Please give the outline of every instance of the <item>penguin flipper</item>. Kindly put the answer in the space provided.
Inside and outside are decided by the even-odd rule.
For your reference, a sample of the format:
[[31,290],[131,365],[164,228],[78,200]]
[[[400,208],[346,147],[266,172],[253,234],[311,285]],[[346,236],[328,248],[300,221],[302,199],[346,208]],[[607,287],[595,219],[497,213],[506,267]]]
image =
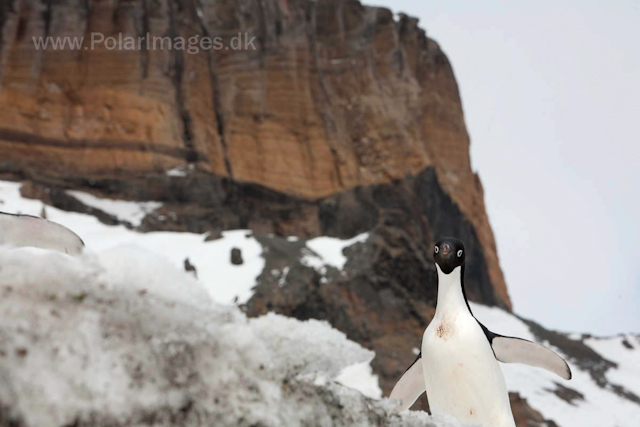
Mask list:
[[510,337],[497,334],[491,331],[476,319],[483,331],[491,346],[497,360],[504,363],[518,363],[540,368],[547,370],[567,380],[572,379],[572,373],[566,361],[559,355],[553,351],[537,343],[516,337]]
[[566,361],[556,353],[549,349],[537,343],[519,338],[509,337],[494,334],[491,344],[493,351],[497,360],[504,363],[519,363],[544,369],[553,373],[566,380],[570,380],[572,376],[571,371]]
[[398,411],[402,411],[408,409],[413,405],[420,395],[425,392],[425,387],[422,362],[420,353],[412,364],[404,373],[394,387],[389,397],[401,401],[400,405],[395,409]]
[[37,217],[28,215],[19,215],[0,212],[0,245],[9,245],[15,247],[33,247],[45,249],[54,250],[71,255],[79,255],[82,251],[84,247],[84,243],[81,238],[72,231],[61,225],[51,221]]

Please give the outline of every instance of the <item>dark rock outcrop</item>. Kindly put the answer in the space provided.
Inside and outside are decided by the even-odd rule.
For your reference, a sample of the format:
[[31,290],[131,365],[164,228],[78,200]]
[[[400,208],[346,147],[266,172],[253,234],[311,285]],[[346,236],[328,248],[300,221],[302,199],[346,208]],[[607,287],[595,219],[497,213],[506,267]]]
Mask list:
[[240,249],[238,248],[232,248],[230,256],[230,260],[233,265],[242,265],[243,263],[242,253]]

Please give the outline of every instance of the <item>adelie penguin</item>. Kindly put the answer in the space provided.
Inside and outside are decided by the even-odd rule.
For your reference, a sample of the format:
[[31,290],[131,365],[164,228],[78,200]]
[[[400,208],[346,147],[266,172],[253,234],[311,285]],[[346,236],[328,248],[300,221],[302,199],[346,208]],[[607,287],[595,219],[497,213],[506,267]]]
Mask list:
[[58,251],[64,253],[71,255],[77,255],[81,254],[84,248],[84,243],[80,237],[64,226],[48,220],[28,215],[11,214],[0,212],[0,245],[7,245],[13,247],[33,247]]
[[473,316],[465,294],[464,283],[465,249],[461,241],[454,238],[444,238],[435,243],[434,254],[438,279],[438,295],[435,315],[424,333],[421,351],[414,363],[409,367],[392,390],[390,397],[401,401],[398,410],[408,409],[425,390],[431,410],[445,413],[465,423],[487,427],[515,427],[504,377],[498,362],[525,364],[545,369],[565,379],[571,379],[571,371],[564,359],[552,351],[536,343],[518,338],[504,336],[491,332]]

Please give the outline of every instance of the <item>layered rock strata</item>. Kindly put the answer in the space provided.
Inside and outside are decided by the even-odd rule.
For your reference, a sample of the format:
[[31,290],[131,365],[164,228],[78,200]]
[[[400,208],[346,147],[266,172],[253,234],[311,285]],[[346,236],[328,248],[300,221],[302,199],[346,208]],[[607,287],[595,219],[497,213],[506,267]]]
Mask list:
[[[50,1],[8,0],[0,4],[0,169],[21,178],[79,188],[93,188],[126,197],[167,199],[199,206],[242,204],[244,192],[256,185],[295,200],[313,201],[363,186],[387,184],[433,167],[444,191],[450,196],[477,233],[490,280],[500,301],[509,308],[510,303],[484,206],[482,187],[469,162],[469,143],[457,86],[449,61],[436,43],[418,27],[417,20],[404,15],[395,18],[388,9],[363,6],[359,1],[263,0],[246,1],[172,0],[105,1],[67,0]],[[177,168],[191,169],[196,178],[189,188],[174,188],[164,172]],[[49,43],[83,39],[77,49],[37,48],[33,39],[49,38]],[[150,39],[134,49],[112,44],[128,37]],[[201,49],[207,45],[188,43],[205,37],[220,41],[215,49]],[[183,50],[176,43],[180,37],[187,43]]]

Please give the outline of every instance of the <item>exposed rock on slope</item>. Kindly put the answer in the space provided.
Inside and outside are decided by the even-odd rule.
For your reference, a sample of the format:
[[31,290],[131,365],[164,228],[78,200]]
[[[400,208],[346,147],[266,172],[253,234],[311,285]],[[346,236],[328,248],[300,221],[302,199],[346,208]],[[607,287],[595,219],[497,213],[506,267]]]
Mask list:
[[[273,236],[255,236],[263,244],[266,264],[253,297],[246,305],[247,313],[254,316],[273,311],[302,319],[313,318],[328,319],[350,338],[377,352],[372,364],[386,396],[397,380],[414,359],[421,342],[422,333],[434,314],[435,290],[421,285],[435,280],[435,269],[431,262],[426,262],[429,250],[412,240],[420,229],[408,227],[412,232],[404,232],[397,224],[411,222],[396,211],[394,216],[386,217],[368,233],[344,242],[343,259],[335,256],[340,250],[331,240],[322,237],[306,241],[286,239]],[[559,351],[571,365],[575,377],[570,381],[564,381],[549,373],[529,366],[503,365],[517,426],[626,425],[640,412],[639,384],[635,366],[638,360],[637,337],[629,336],[603,340],[579,338],[548,330],[535,323],[497,309],[471,303],[473,312],[485,325],[498,333],[536,341]],[[615,406],[616,416],[597,417],[610,404]],[[426,409],[426,399],[420,398],[415,408]]]
[[[387,183],[434,167],[443,190],[452,198],[477,234],[490,282],[503,306],[510,305],[491,230],[485,212],[481,184],[469,165],[468,144],[457,86],[448,60],[435,42],[427,38],[414,19],[402,15],[396,22],[390,10],[363,6],[358,1],[267,0],[263,1],[157,0],[122,2],[8,0],[0,6],[0,169],[44,184],[89,188],[140,199],[157,199],[195,207],[193,215],[213,223],[221,218],[214,208],[222,206],[232,215],[225,223],[244,222],[245,196],[255,194],[253,183],[275,193],[259,202],[278,212],[279,200],[316,200],[358,187]],[[89,47],[92,32],[118,36],[185,37],[198,36],[222,37],[226,47],[240,31],[255,39],[255,49],[201,51],[193,55],[181,50],[108,50],[103,43],[86,50],[35,50],[33,36],[85,36],[85,47]],[[185,186],[164,172],[178,168],[189,171]],[[284,218],[276,222],[304,224],[309,217],[303,209],[295,218]]]
[[536,427],[559,427],[553,420],[546,420],[542,414],[529,406],[526,400],[521,397],[518,393],[510,393],[509,396],[513,414],[517,426]]
[[[437,293],[436,272],[431,253],[432,240],[430,224],[442,233],[460,236],[467,244],[468,263],[466,281],[469,298],[493,306],[499,303],[490,284],[484,263],[476,261],[482,257],[480,245],[470,224],[465,221],[457,207],[440,188],[432,170],[427,170],[414,179],[351,191],[325,200],[321,206],[329,233],[352,228],[354,232],[371,230],[368,239],[346,250],[348,260],[341,271],[330,267],[324,269],[325,274],[305,264],[305,243],[276,237],[256,236],[263,245],[266,264],[253,297],[247,305],[247,314],[254,316],[273,311],[302,319],[314,318],[327,320],[350,338],[375,351],[377,356],[372,366],[381,379],[381,386],[387,394],[410,362],[413,347],[419,347],[423,331],[433,316]],[[284,281],[271,272],[286,269],[288,273]]]

